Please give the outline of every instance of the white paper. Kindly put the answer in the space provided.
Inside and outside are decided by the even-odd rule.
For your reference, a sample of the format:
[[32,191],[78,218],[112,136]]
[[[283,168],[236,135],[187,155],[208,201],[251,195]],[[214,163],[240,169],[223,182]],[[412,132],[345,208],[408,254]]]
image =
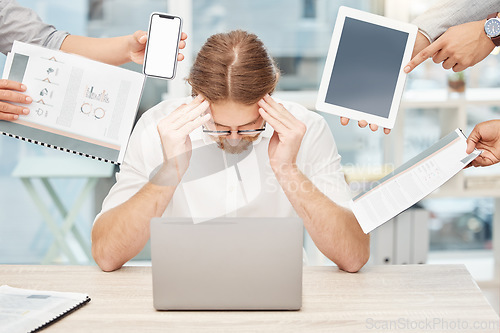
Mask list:
[[[22,72],[22,83],[28,87],[25,94],[33,98],[32,104],[18,104],[30,109],[30,114],[19,118],[17,123],[93,144],[120,150],[120,154],[116,162],[120,163],[123,158],[138,107],[145,78],[142,74],[114,66],[108,65],[79,56],[16,41],[7,58],[2,78],[8,78],[12,71]],[[25,67],[23,61],[19,61],[14,65],[14,57],[28,57]],[[65,148],[63,139],[57,142],[49,142],[49,144]],[[41,141],[35,137],[30,139]]]
[[351,208],[364,232],[368,233],[419,201],[442,185],[460,171],[471,161],[479,155],[480,151],[476,150],[470,155],[466,154],[466,136],[457,128],[456,130],[419,155],[380,180],[372,189],[355,197],[351,202]]
[[87,294],[46,291],[42,291],[14,288],[6,285],[0,286],[0,333],[29,332],[41,326],[83,302],[88,298]]

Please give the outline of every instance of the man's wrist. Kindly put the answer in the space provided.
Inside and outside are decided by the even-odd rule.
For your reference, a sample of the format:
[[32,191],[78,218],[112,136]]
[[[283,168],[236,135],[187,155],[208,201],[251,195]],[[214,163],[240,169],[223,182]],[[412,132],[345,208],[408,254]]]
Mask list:
[[286,191],[290,186],[291,183],[296,184],[297,182],[301,182],[303,173],[299,169],[296,164],[282,164],[278,167],[273,168],[276,178],[282,187]]
[[275,172],[278,181],[284,192],[288,195],[299,192],[302,193],[307,193],[311,194],[317,191],[317,188],[313,184],[299,169],[296,165],[284,165],[277,173]]
[[429,41],[429,45],[430,44],[433,42],[431,38],[428,33],[423,30],[419,28],[418,31],[419,32]]
[[275,174],[278,178],[283,177],[288,177],[294,175],[298,172],[300,172],[296,164],[294,163],[282,163],[276,166],[272,166],[272,168]]
[[495,47],[500,46],[500,36],[499,32],[500,26],[500,20],[499,18],[500,12],[496,12],[489,15],[488,16],[483,22],[484,32],[494,45]]
[[164,163],[152,172],[149,178],[149,182],[155,185],[165,187],[176,187],[180,182],[182,178],[177,169]]

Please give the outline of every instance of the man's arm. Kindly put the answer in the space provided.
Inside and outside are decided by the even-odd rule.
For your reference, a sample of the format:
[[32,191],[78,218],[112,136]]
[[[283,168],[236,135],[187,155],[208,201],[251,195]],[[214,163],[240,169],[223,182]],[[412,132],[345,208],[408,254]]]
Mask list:
[[370,253],[369,242],[369,236],[364,234],[355,217],[351,211],[336,204],[325,195],[303,174],[296,167],[288,170],[283,169],[276,174],[279,182],[298,215],[303,219],[304,225],[319,250],[343,270],[350,272],[357,272],[368,261]]
[[151,183],[147,183],[142,189],[126,202],[102,214],[95,223],[92,230],[92,254],[96,262],[103,271],[111,271],[116,270],[139,253],[145,246],[150,236],[150,220],[154,217],[159,217],[163,214],[175,191],[176,186],[162,186]]
[[270,141],[269,148],[270,163],[277,179],[295,210],[302,219],[307,230],[320,251],[342,269],[351,272],[357,272],[369,259],[369,236],[363,233],[352,212],[336,204],[327,197],[297,168],[296,159],[303,137],[306,131],[305,125],[290,114],[282,105],[275,102],[270,96],[267,96],[259,102],[261,116],[272,126],[275,131]]
[[176,189],[188,166],[191,153],[191,142],[189,138],[189,134],[209,119],[210,114],[199,117],[208,108],[208,103],[198,97],[186,105],[182,105],[159,122],[157,126],[163,149],[164,161],[162,166],[153,178],[148,182],[132,197],[120,205],[105,212],[95,221],[92,231],[92,254],[97,264],[105,271],[112,271],[117,269],[140,252],[147,242],[150,235],[150,220],[154,217],[161,217],[171,200]]
[[432,58],[435,64],[442,62],[443,69],[451,69],[455,72],[459,72],[478,63],[488,56],[495,47],[494,44],[484,31],[484,26],[486,19],[471,22],[449,28],[446,32],[430,45],[419,51],[404,68],[405,73],[409,73],[416,67],[427,59]]
[[0,25],[1,29],[0,48],[0,52],[6,54],[11,51],[12,45],[15,40],[27,43],[37,44],[52,49],[59,49],[64,39],[68,34],[67,32],[59,31],[52,25],[44,23],[32,9],[19,5],[15,0],[0,0]]
[[[52,49],[60,49],[66,52],[81,55],[91,59],[114,65],[118,65],[132,61],[141,64],[143,63],[147,34],[142,31],[138,31],[131,35],[111,38],[93,38],[68,34],[67,32],[59,31],[53,26],[43,22],[33,10],[22,6],[12,0],[1,0],[0,5],[0,24],[2,28],[0,42],[0,52],[5,54],[11,50],[13,42],[17,40],[28,43],[37,44]],[[31,97],[25,95],[26,87],[17,82],[5,80],[0,80],[0,120],[14,121],[20,116],[30,114],[27,107],[13,105],[12,102],[31,104]],[[186,44],[187,35],[182,33],[178,48],[183,49]],[[185,57],[180,53],[177,60],[182,61]]]
[[[60,49],[65,52],[77,54],[84,56],[91,59],[114,65],[120,65],[131,61],[141,64],[143,63],[147,34],[143,31],[138,31],[131,35],[109,38],[96,38],[74,35],[70,35],[66,32],[58,31],[54,26],[44,23],[32,9],[21,6],[16,1],[10,0],[3,0],[0,5],[0,25],[2,29],[0,41],[0,52],[5,54],[11,50],[13,42],[17,40],[28,43],[38,44],[51,49]],[[186,34],[182,33],[179,48],[181,49],[185,47]],[[180,53],[177,60],[182,61],[184,56]]]
[[[132,61],[141,64],[143,63],[146,43],[147,39],[147,33],[143,31],[136,31],[134,34],[125,36],[109,38],[95,38],[73,35],[68,35],[64,40],[61,46],[60,50],[70,53],[78,54],[94,60],[114,65],[120,65]],[[178,48],[183,49],[185,46],[186,34],[182,33]],[[183,55],[179,53],[178,60],[181,61],[185,58]]]
[[497,0],[445,0],[439,2],[413,20],[412,23],[416,25],[429,36],[432,43],[451,27],[474,21],[485,19],[490,14],[500,10],[500,6]]
[[[428,43],[415,44],[412,59],[404,69],[407,74],[425,60],[431,57],[435,63],[443,62],[443,68],[452,69],[456,72],[462,71],[468,67],[472,66],[484,59],[495,46],[484,33],[484,23],[487,15],[500,11],[500,5],[497,0],[446,0],[438,3],[411,22],[429,37]],[[425,38],[420,32],[417,40],[421,37]]]

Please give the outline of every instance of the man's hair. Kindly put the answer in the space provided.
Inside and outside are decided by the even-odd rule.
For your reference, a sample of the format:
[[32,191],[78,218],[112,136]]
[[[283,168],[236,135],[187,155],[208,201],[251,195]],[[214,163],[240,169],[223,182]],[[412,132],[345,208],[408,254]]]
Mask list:
[[187,80],[192,87],[193,96],[200,94],[212,103],[228,100],[247,105],[254,104],[267,94],[273,93],[279,78],[279,70],[262,42],[256,35],[240,30],[236,30],[226,33],[219,33],[209,37],[199,52],[193,65]]

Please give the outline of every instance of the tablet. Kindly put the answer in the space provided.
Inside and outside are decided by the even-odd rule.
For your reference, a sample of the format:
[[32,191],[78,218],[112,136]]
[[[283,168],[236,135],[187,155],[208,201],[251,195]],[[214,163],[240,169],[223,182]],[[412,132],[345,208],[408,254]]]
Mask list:
[[357,120],[363,120],[387,128],[393,128],[403,91],[406,78],[403,68],[410,60],[416,36],[418,30],[417,26],[369,13],[342,6],[339,10],[333,33],[316,103],[317,110]]

